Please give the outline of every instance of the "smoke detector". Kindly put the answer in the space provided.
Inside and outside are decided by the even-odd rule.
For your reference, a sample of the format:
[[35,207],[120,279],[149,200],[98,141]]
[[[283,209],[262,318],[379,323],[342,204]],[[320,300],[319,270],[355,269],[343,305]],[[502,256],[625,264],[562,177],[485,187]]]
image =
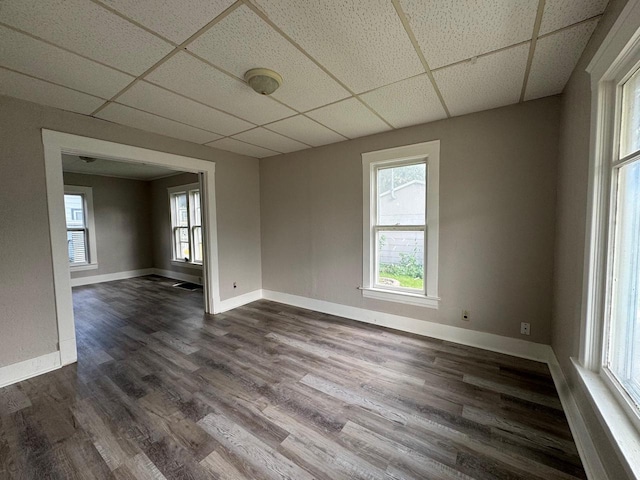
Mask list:
[[282,77],[276,72],[272,70],[264,68],[255,68],[246,72],[244,78],[247,83],[253,90],[262,95],[269,95],[279,88],[283,81]]
[[79,156],[79,157],[83,162],[88,163],[92,163],[96,161],[96,158],[85,156]]

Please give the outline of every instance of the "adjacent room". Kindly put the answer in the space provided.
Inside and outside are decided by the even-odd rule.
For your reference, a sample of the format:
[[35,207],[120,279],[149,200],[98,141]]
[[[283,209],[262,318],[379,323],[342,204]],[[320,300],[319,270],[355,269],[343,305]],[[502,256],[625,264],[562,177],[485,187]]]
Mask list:
[[565,479],[622,480],[640,476],[640,0],[140,0],[0,0],[0,344],[0,478],[155,479]]

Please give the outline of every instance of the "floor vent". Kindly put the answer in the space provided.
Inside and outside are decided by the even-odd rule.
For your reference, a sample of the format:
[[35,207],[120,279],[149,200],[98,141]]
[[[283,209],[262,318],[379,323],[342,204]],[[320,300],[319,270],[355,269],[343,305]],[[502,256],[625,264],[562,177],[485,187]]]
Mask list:
[[180,282],[173,285],[173,287],[175,287],[191,291],[192,291],[203,288],[201,286],[194,283],[188,282]]

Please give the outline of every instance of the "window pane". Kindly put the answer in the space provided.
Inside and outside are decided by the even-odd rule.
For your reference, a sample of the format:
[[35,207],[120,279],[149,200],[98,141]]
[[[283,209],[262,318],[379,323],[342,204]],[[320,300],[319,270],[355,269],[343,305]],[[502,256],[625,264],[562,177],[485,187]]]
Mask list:
[[68,252],[70,265],[87,263],[86,232],[84,229],[79,231],[67,231]]
[[176,258],[178,260],[182,260],[189,261],[190,256],[189,241],[189,231],[188,227],[175,228],[174,235]]
[[377,171],[378,212],[377,225],[425,225],[426,163],[419,164],[388,168],[382,168]]
[[621,153],[621,157],[625,157],[630,154],[640,150],[640,69],[623,85],[621,139],[621,143],[620,147]]
[[84,217],[84,200],[82,194],[65,194],[64,197],[66,222],[67,228],[84,228],[85,224]]
[[192,206],[191,206],[193,213],[193,226],[197,226],[201,225],[201,213],[200,196],[199,191],[195,190],[197,191],[192,191]]
[[203,262],[202,245],[202,226],[197,226],[193,228],[194,242],[194,262]]
[[409,288],[424,291],[424,231],[377,231],[376,243],[377,273],[376,284],[385,287]]
[[615,238],[612,309],[610,339],[608,354],[608,366],[621,383],[638,402],[640,401],[636,386],[640,384],[640,271],[640,160],[622,167],[619,172]]
[[176,222],[176,226],[183,226],[188,227],[188,218],[187,197],[186,193],[174,194],[175,210],[176,216],[175,220]]

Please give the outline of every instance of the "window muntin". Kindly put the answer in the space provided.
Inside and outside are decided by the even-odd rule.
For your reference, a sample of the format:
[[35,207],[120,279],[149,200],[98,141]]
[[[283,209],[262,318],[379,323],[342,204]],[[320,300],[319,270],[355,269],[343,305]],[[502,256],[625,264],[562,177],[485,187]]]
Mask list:
[[187,186],[170,188],[169,191],[171,210],[172,230],[172,260],[180,262],[201,264],[203,260],[201,208],[200,193],[197,184]]
[[88,233],[85,219],[86,215],[85,211],[86,207],[85,198],[83,194],[65,194],[64,196],[68,251],[70,266],[89,264],[88,239]]
[[605,366],[635,404],[640,406],[640,122],[640,80],[639,69],[621,87],[620,140],[619,153],[612,165],[613,186],[612,191],[613,216],[610,223],[612,229],[611,282],[609,297],[608,340],[605,351]]
[[402,290],[424,293],[425,264],[424,260],[426,220],[426,161],[421,161],[417,163],[394,165],[383,165],[375,168],[375,186],[376,198],[373,231],[375,239],[375,288]]

